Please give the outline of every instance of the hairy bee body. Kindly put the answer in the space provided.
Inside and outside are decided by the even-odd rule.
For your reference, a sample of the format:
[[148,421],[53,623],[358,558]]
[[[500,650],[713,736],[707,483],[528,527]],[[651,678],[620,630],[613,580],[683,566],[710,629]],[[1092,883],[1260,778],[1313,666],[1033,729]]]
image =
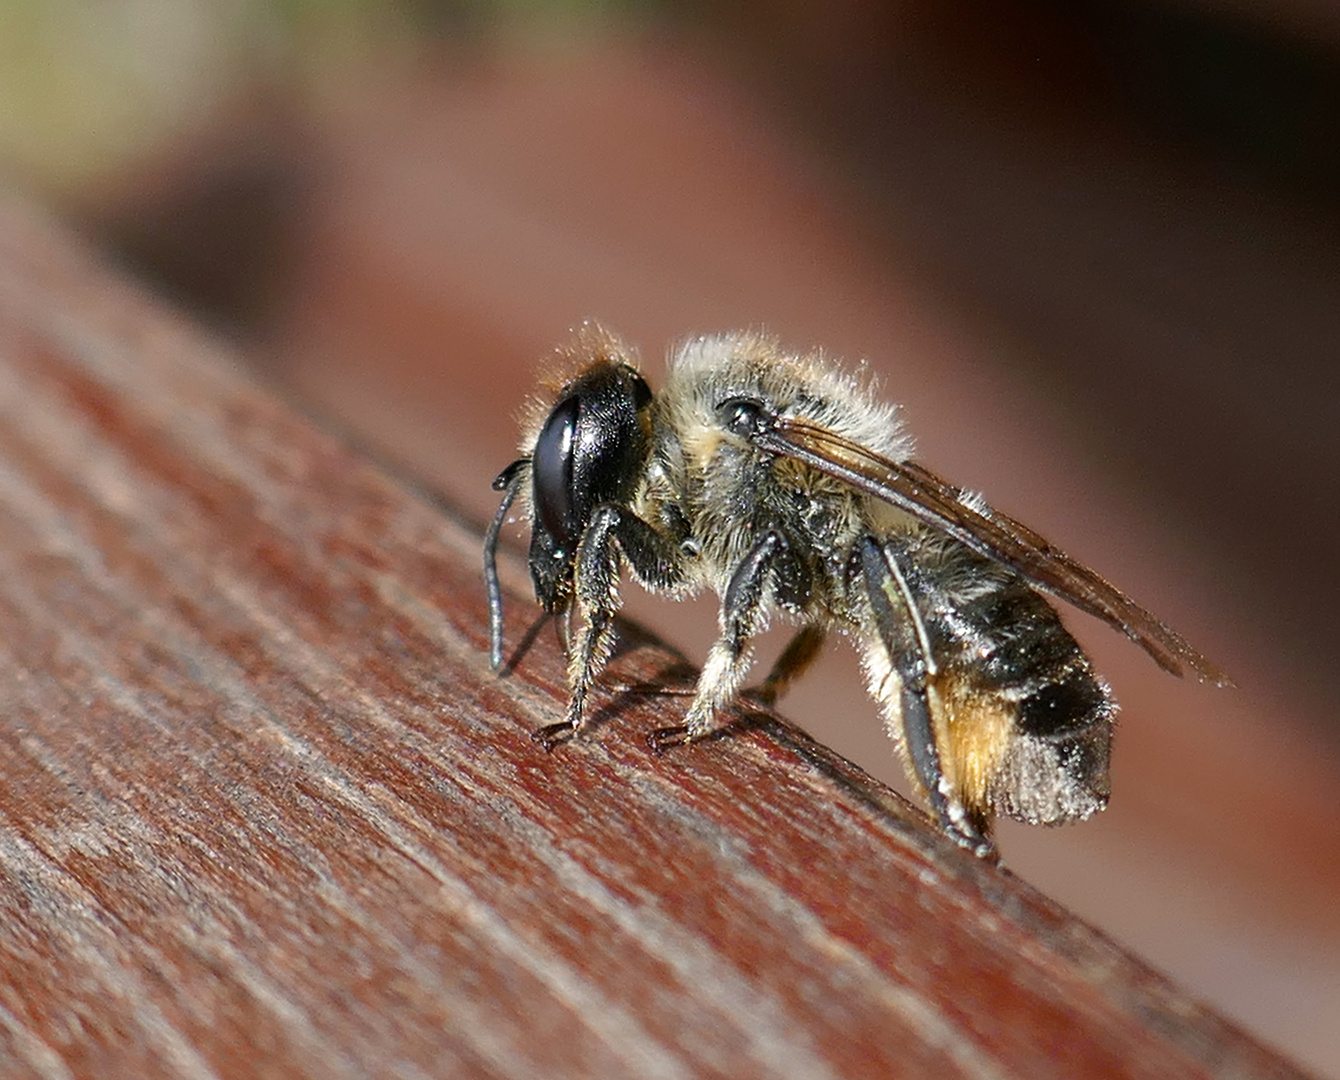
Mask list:
[[763,454],[723,427],[718,403],[736,398],[788,403],[817,422],[889,456],[906,456],[910,448],[892,408],[877,402],[856,382],[814,360],[781,355],[769,341],[748,334],[689,341],[675,356],[653,412],[657,441],[656,463],[673,481],[651,492],[653,497],[680,503],[702,556],[690,571],[723,597],[730,577],[760,535],[774,528],[790,540],[789,573],[772,582],[775,597],[790,613],[822,619],[842,605],[845,589],[836,587],[844,574],[846,555],[858,536],[875,526],[874,512],[893,508],[866,506],[867,500],[847,486],[791,460]]
[[1038,824],[1087,817],[1107,804],[1109,744],[1116,708],[1112,695],[1038,588],[1045,588],[1121,627],[1171,669],[1183,660],[1207,675],[1214,670],[1187,645],[1114,588],[975,496],[941,482],[917,464],[894,408],[877,400],[868,382],[814,355],[787,354],[765,336],[742,334],[695,338],[678,349],[660,392],[652,395],[625,345],[590,327],[561,356],[568,370],[532,412],[522,439],[522,457],[498,478],[505,496],[486,543],[495,665],[501,661],[501,602],[492,561],[498,533],[514,495],[521,495],[532,530],[530,566],[538,597],[547,609],[569,616],[570,706],[565,720],[536,734],[549,747],[581,730],[588,692],[610,653],[621,575],[626,568],[646,588],[675,595],[710,589],[721,597],[720,634],[711,649],[683,724],[652,735],[656,747],[703,738],[745,683],[753,639],[777,613],[800,628],[756,693],[770,702],[810,663],[828,633],[837,631],[858,643],[871,694],[914,780],[945,830],[966,847],[988,854],[990,821],[999,812]]

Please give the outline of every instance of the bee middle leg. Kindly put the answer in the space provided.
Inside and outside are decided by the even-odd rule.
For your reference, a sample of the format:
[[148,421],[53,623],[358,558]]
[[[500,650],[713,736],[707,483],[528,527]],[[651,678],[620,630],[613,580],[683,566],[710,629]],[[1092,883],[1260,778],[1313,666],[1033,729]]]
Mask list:
[[720,710],[734,698],[743,684],[750,662],[748,645],[758,628],[766,585],[778,562],[789,550],[789,543],[781,532],[769,529],[759,538],[734,571],[723,598],[720,616],[721,633],[711,649],[698,680],[696,693],[683,725],[656,730],[648,738],[649,746],[657,753],[671,746],[704,738],[714,730]]
[[859,561],[877,633],[899,685],[898,706],[879,695],[891,715],[896,711],[906,751],[918,781],[942,828],[959,844],[986,858],[996,851],[988,835],[988,819],[979,808],[963,806],[945,769],[935,712],[943,709],[933,686],[939,671],[926,628],[912,591],[892,546],[868,537],[859,544]]
[[567,640],[570,697],[564,721],[537,729],[531,736],[549,750],[573,737],[584,725],[587,694],[610,656],[614,634],[614,616],[618,609],[621,558],[627,558],[637,575],[652,588],[670,589],[682,582],[682,554],[675,538],[664,535],[629,510],[608,502],[596,508],[577,548],[570,633]]

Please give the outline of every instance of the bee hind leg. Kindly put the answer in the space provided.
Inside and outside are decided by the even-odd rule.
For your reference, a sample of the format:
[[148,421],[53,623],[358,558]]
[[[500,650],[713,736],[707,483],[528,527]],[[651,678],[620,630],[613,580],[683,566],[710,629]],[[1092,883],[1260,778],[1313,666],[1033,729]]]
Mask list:
[[996,851],[989,837],[989,819],[980,808],[963,806],[944,767],[935,720],[935,709],[942,708],[933,689],[938,669],[921,614],[893,546],[868,537],[859,544],[859,561],[877,633],[887,657],[888,670],[897,677],[897,702],[879,696],[891,714],[896,715],[902,728],[903,742],[915,776],[943,830],[960,845],[983,857],[993,857]]
[[802,627],[788,643],[763,682],[755,688],[745,691],[746,695],[771,708],[797,679],[801,677],[819,655],[826,638],[826,630],[820,625],[812,623]]
[[778,530],[767,530],[754,544],[734,571],[723,598],[720,616],[721,633],[711,649],[698,680],[696,693],[683,725],[656,730],[648,738],[649,747],[657,754],[672,746],[703,739],[715,730],[719,713],[739,692],[750,665],[749,644],[764,613],[763,602],[767,583],[779,560],[790,549],[786,538]]

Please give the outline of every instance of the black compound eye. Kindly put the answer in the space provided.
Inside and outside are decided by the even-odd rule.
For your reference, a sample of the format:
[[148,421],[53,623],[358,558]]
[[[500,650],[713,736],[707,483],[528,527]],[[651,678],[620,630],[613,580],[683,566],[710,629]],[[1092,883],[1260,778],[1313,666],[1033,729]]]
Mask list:
[[552,537],[560,550],[570,549],[576,527],[573,499],[573,469],[579,401],[575,395],[557,404],[547,419],[537,439],[532,457],[532,471],[535,509],[541,525]]
[[745,438],[759,431],[765,426],[765,415],[762,403],[752,398],[730,398],[718,405],[718,413],[727,431]]

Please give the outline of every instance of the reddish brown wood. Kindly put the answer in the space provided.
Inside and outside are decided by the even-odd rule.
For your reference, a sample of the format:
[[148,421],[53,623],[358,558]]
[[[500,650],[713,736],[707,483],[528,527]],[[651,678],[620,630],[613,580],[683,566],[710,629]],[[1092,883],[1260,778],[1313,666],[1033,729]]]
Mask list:
[[[677,705],[649,695],[612,695],[591,739],[546,756],[527,735],[560,714],[564,670],[553,636],[542,628],[503,678],[488,671],[477,530],[388,477],[234,372],[222,350],[90,261],[47,226],[10,207],[0,214],[0,1072],[15,1077],[301,1076],[1284,1077],[1297,1072],[1003,870],[976,861],[944,842],[914,809],[781,721],[760,716],[734,737],[655,759],[642,740]],[[630,628],[611,676],[635,684],[676,666],[675,655]],[[523,642],[536,609],[512,595],[507,641]]]

